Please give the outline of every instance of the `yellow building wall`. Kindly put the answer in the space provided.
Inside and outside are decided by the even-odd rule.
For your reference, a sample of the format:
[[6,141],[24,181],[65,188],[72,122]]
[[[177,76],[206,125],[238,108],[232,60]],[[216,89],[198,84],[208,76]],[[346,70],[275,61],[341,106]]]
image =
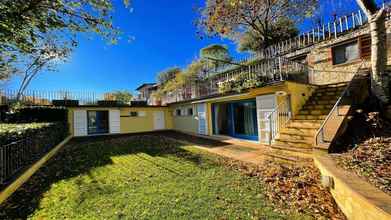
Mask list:
[[[198,127],[197,108],[196,104],[186,103],[184,104],[172,105],[168,107],[88,107],[75,107],[69,108],[68,114],[69,128],[72,135],[74,134],[73,123],[73,111],[78,110],[120,110],[120,133],[124,134],[129,133],[134,133],[154,131],[154,112],[159,111],[163,111],[165,116],[165,129],[173,129],[186,132],[198,133]],[[291,82],[286,82],[276,85],[253,89],[243,95],[223,97],[215,99],[205,100],[207,109],[206,110],[208,129],[208,134],[213,136],[212,117],[212,103],[243,100],[250,99],[254,99],[258,96],[272,94],[274,94],[278,91],[284,91],[290,95],[291,103],[292,113],[296,114],[311,95],[315,87],[313,86]],[[191,106],[193,107],[193,116],[173,116],[173,112],[178,108],[182,108],[186,109]],[[145,116],[129,117],[131,111],[145,112]],[[285,96],[277,96],[277,104],[284,100]]]
[[67,118],[68,120],[68,124],[69,134],[72,136],[74,136],[73,121],[74,121],[73,118],[73,113],[72,109],[68,109],[68,114],[67,112],[68,116]]
[[[73,114],[74,110],[83,110],[90,111],[99,110],[103,111],[116,110],[120,110],[120,134],[132,133],[147,132],[154,131],[154,112],[159,111],[163,111],[165,118],[165,129],[173,129],[173,124],[172,111],[167,107],[144,107],[146,108],[138,107],[73,107],[68,109],[68,120],[70,132],[71,135],[74,135]],[[131,111],[145,112],[145,116],[133,117],[129,117]]]
[[[290,97],[291,110],[293,115],[297,114],[302,107],[311,95],[313,91],[314,91],[316,87],[311,85],[292,82],[287,81],[282,83],[274,85],[264,87],[260,88],[252,89],[248,92],[241,95],[231,96],[218,98],[214,99],[206,100],[207,106],[208,133],[208,134],[213,136],[212,109],[212,103],[224,102],[237,101],[251,99],[256,99],[257,96],[276,94],[276,92],[281,91],[286,92]],[[281,104],[286,98],[286,96],[277,96],[277,105]]]
[[[198,122],[196,104],[187,103],[186,104],[174,105],[170,106],[170,110],[172,111],[172,115],[171,113],[173,125],[173,129],[186,132],[197,133],[198,131]],[[177,109],[183,109],[187,110],[189,108],[193,108],[193,116],[172,116]]]
[[[165,129],[172,129],[173,127],[172,118],[172,114],[169,108],[165,107],[157,108],[156,107],[150,108],[139,108],[141,107],[133,108],[128,107],[126,108],[120,108],[120,133],[129,133],[148,132],[154,130],[154,112],[160,111],[164,111],[165,121]],[[129,117],[131,111],[145,112],[145,116]]]
[[291,106],[291,110],[293,115],[297,114],[302,107],[312,94],[314,91],[316,87],[314,86],[292,82],[286,82],[286,90],[287,92],[290,96]]

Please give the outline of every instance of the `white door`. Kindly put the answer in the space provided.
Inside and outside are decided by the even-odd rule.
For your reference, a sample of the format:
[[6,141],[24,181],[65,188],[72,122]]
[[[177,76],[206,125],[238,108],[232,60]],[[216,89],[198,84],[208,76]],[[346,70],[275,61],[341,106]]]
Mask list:
[[109,113],[109,125],[110,133],[115,134],[121,133],[120,132],[120,110],[110,110]]
[[157,111],[155,112],[154,113],[154,129],[156,130],[160,130],[165,129],[165,125],[164,112],[162,111]]
[[88,135],[87,130],[87,111],[85,110],[75,110],[73,114],[74,137],[75,136],[86,136]]
[[268,144],[270,140],[270,123],[271,123],[268,118],[268,117],[272,111],[276,108],[276,103],[277,103],[275,95],[266,95],[262,96],[258,96],[256,99],[257,111],[258,123],[258,127],[259,141],[262,143],[266,143]]
[[206,113],[207,106],[206,108],[206,103],[199,103],[201,104],[197,104],[198,122],[198,133],[203,135],[207,135],[208,133],[208,129]]

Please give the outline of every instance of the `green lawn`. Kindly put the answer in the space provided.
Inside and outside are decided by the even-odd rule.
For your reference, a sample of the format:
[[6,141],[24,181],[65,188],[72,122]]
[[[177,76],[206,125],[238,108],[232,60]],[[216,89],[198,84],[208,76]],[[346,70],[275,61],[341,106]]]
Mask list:
[[192,147],[184,146],[154,135],[142,135],[129,137],[109,138],[97,138],[84,141],[74,141],[68,145],[21,189],[16,192],[6,204],[0,207],[0,218],[28,217],[38,219],[58,219],[62,218],[75,219],[225,219],[270,219],[293,218],[277,212],[272,205],[264,199],[263,188],[257,179],[246,176],[225,167],[220,162],[219,158],[206,153]]

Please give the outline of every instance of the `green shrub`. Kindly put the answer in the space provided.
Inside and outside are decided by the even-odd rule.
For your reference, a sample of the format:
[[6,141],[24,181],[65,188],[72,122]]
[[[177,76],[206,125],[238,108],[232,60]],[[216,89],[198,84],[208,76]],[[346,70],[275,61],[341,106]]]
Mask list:
[[68,127],[66,122],[55,122],[53,123],[39,123],[17,124],[0,124],[0,150],[2,157],[0,161],[0,189],[4,187],[10,181],[19,175],[22,169],[29,166],[34,162],[40,158],[47,152],[49,151],[64,139],[68,133]]
[[67,121],[67,109],[63,108],[49,107],[26,107],[22,108],[19,108],[15,110],[15,112],[7,114],[5,120],[8,123],[20,123],[43,122],[48,122]]
[[33,148],[39,148],[48,147],[48,145],[55,145],[62,140],[68,135],[68,126],[66,122],[54,122],[50,123],[43,123],[9,124],[0,124],[0,145],[5,145],[27,138],[32,140],[30,142]]

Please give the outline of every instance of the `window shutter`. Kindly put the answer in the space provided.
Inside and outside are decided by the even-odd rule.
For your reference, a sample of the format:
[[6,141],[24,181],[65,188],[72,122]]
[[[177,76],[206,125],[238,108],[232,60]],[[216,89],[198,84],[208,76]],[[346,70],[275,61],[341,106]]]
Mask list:
[[328,48],[327,49],[327,62],[328,62],[332,65],[333,65],[333,61],[334,59],[332,47]]
[[359,42],[360,40],[360,52],[361,58],[370,58],[371,56],[371,39],[370,35],[367,35],[360,37]]
[[85,110],[75,110],[74,113],[74,119],[73,117],[74,123],[73,122],[74,129],[74,136],[86,136],[88,135],[87,130],[87,111]]
[[110,133],[114,134],[119,133],[120,133],[120,111],[118,110],[110,110],[109,113],[109,121]]

